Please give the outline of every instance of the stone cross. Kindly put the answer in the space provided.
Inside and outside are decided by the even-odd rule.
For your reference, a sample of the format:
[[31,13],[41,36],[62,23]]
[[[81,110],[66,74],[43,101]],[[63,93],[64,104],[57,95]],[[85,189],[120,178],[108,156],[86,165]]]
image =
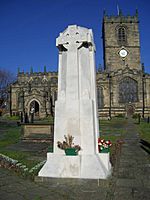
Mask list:
[[[88,32],[84,33],[82,29],[82,31],[75,25],[71,25],[73,26],[69,26],[69,28],[64,33],[60,33],[60,36],[57,38],[56,42],[56,46],[60,49],[59,59],[61,63],[60,64],[59,68],[61,68],[66,67],[63,65],[66,65],[67,71],[66,69],[67,73],[66,74],[62,72],[62,73],[66,75],[68,77],[63,78],[62,82],[59,84],[60,86],[59,88],[61,91],[58,92],[58,96],[60,95],[64,97],[65,97],[65,94],[67,95],[66,99],[68,100],[77,99],[79,98],[79,65],[78,54],[79,50],[83,45],[87,45],[89,49],[93,46],[94,48],[93,41],[92,31],[88,29]],[[62,54],[66,54],[67,52],[67,55],[66,64],[64,60],[65,59],[64,57],[62,61],[62,56],[66,57]],[[65,83],[66,93],[64,90],[61,90],[61,85],[64,85]],[[67,84],[67,88],[66,86]]]
[[[54,139],[55,143],[54,147],[54,151],[62,153],[58,148],[56,144],[62,137],[64,135],[70,134],[74,136],[75,142],[82,146],[84,153],[88,151],[94,152],[96,149],[94,146],[95,141],[88,140],[87,136],[89,131],[92,131],[88,134],[94,135],[91,137],[95,138],[94,134],[98,134],[97,110],[96,109],[96,84],[95,79],[94,64],[94,51],[95,51],[93,39],[92,31],[85,28],[81,28],[75,25],[69,26],[67,30],[60,34],[56,41],[56,44],[60,50],[59,59],[59,67],[58,90],[58,100],[56,103],[56,107],[55,134]],[[61,106],[63,109],[63,115],[60,110]],[[60,119],[60,114],[56,115],[60,112],[62,117]],[[82,143],[82,139],[86,141],[85,143]],[[93,121],[93,113],[95,120]],[[60,125],[57,124],[62,124],[60,129]],[[93,108],[91,107],[93,103]],[[64,106],[62,106],[63,102]]]
[[[103,160],[98,153],[98,141],[99,129],[97,111],[96,83],[95,60],[94,53],[95,55],[95,48],[93,38],[92,30],[74,25],[67,28],[64,32],[60,34],[56,41],[56,45],[59,49],[59,61],[58,84],[58,98],[55,104],[54,145],[54,153],[48,153],[46,163],[39,173],[39,176],[58,177],[83,178],[90,178],[95,179],[102,178],[106,178],[110,172],[109,155],[105,155]],[[66,156],[64,151],[58,148],[57,143],[58,141],[62,142],[64,140],[64,136],[69,134],[74,137],[74,144],[80,146],[81,150],[78,156]]]

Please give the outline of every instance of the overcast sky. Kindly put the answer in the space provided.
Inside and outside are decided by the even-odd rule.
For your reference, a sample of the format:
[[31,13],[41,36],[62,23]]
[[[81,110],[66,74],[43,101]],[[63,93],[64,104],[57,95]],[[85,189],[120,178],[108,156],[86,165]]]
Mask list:
[[149,21],[150,17],[150,0],[75,0],[0,0],[0,68],[4,68],[13,72],[16,73],[18,67],[26,72],[30,70],[30,66],[33,66],[33,71],[43,71],[44,65],[47,65],[47,71],[56,71],[58,66],[58,51],[55,44],[56,37],[58,37],[59,33],[64,31],[67,26],[74,24],[92,29],[96,46],[96,66],[103,63],[102,38],[101,40],[103,10],[105,9],[108,15],[117,15],[117,3],[121,9],[124,15],[134,15],[136,8],[138,8],[140,24],[139,26],[140,30],[141,54],[141,62],[145,63],[145,70],[150,73],[150,25]]

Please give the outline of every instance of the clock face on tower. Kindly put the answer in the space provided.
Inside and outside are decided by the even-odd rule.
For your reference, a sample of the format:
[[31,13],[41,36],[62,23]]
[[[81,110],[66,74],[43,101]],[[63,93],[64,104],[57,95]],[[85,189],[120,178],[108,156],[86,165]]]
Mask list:
[[126,50],[125,49],[121,49],[119,52],[120,57],[125,58],[127,55],[128,54]]

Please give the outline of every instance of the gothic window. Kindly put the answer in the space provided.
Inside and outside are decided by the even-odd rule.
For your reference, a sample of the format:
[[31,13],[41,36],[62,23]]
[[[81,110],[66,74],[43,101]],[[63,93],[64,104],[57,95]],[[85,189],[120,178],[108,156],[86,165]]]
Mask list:
[[119,103],[130,103],[137,102],[138,100],[138,86],[137,81],[136,81],[129,77],[124,78],[120,83],[119,86]]
[[102,87],[98,87],[97,90],[97,97],[98,105],[98,109],[105,107],[104,106],[104,102],[103,89]]
[[126,43],[126,38],[127,40],[126,35],[126,31],[125,27],[119,27],[118,30],[118,40],[119,44],[123,44]]

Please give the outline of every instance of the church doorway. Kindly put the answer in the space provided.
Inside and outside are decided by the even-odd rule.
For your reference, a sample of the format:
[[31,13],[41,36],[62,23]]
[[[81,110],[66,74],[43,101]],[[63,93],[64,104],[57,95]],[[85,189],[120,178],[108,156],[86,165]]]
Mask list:
[[132,117],[135,111],[134,106],[132,105],[127,105],[126,108],[126,116],[128,117]]
[[34,111],[35,116],[39,116],[39,103],[35,100],[33,100],[30,104],[30,112],[33,111]]

